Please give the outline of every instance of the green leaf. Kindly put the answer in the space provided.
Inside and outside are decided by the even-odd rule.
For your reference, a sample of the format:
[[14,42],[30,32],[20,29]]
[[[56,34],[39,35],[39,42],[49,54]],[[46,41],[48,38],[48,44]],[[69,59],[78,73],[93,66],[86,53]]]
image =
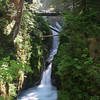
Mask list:
[[1,96],[0,96],[0,100],[6,100]]

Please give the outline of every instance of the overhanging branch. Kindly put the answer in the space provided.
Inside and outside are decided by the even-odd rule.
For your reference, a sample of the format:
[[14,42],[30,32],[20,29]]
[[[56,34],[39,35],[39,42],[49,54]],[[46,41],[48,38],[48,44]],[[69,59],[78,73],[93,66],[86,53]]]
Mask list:
[[58,35],[45,35],[40,37],[41,38],[47,38],[56,36],[60,36]]

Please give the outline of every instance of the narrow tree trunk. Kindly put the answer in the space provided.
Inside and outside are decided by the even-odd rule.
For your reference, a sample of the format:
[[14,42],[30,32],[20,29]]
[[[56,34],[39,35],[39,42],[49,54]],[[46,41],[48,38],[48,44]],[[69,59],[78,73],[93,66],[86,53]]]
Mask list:
[[24,0],[20,0],[19,7],[18,11],[17,12],[16,22],[14,27],[13,38],[14,40],[15,38],[19,32],[21,24],[21,20],[23,11],[24,4]]
[[97,43],[96,38],[88,38],[88,42],[89,54],[91,58],[95,59],[96,53],[95,54],[96,49],[96,45]]

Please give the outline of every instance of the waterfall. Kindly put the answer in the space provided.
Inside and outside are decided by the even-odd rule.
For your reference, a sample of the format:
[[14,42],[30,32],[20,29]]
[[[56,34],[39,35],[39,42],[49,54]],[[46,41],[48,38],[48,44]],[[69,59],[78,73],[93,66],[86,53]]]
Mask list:
[[[52,64],[52,62],[56,53],[57,53],[58,48],[59,44],[59,37],[57,36],[53,36],[53,39],[52,48],[50,52],[50,54],[47,60],[47,61],[49,64],[47,67],[47,69],[43,71],[43,73],[41,81],[39,86],[32,88],[29,89],[25,91],[19,96],[17,100],[57,100],[57,91],[56,87],[52,86],[51,81]],[[50,25],[50,27],[54,28],[56,30],[61,31],[61,27],[59,23],[57,22],[56,21],[56,26],[54,27]],[[53,30],[52,30],[52,34],[55,35],[59,34],[55,31]]]
[[41,82],[39,86],[37,87],[47,87],[45,86],[50,87],[51,85],[51,73],[52,67],[52,63],[50,63],[50,64],[47,69],[47,70],[43,72],[43,74]]
[[[51,63],[54,58],[54,56],[57,52],[59,44],[59,37],[58,36],[54,36],[53,38],[53,42],[51,51],[49,56],[47,60],[47,62],[49,62],[50,63],[46,71],[43,72],[43,76],[40,84],[39,87],[44,86],[51,86],[51,75],[52,67],[52,63]],[[60,29],[61,31],[61,27],[56,21],[56,27],[54,27],[50,25],[50,27],[51,27],[59,31]],[[52,30],[52,34],[54,35],[58,35],[58,33],[56,31]]]

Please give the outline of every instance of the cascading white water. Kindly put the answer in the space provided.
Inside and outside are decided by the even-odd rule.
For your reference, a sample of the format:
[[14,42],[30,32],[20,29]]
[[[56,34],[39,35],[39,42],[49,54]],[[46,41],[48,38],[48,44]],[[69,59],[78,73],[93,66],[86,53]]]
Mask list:
[[[50,64],[49,64],[47,68],[43,73],[42,79],[40,85],[36,87],[28,89],[28,90],[23,92],[22,95],[19,96],[17,100],[57,100],[57,91],[55,87],[53,85],[52,87],[51,81],[51,77],[52,65],[52,61],[54,57],[54,56],[57,52],[59,44],[59,38],[58,36],[54,36],[53,39],[53,43],[51,51],[49,56],[47,60]],[[50,25],[50,27],[51,27],[56,30],[61,31],[61,27],[57,21],[56,23],[56,27],[54,27]],[[53,30],[52,30],[52,34],[55,35],[59,34],[55,31]]]
[[43,72],[43,74],[41,82],[39,86],[37,87],[51,87],[51,75],[52,63],[48,66],[48,67],[46,71]]

